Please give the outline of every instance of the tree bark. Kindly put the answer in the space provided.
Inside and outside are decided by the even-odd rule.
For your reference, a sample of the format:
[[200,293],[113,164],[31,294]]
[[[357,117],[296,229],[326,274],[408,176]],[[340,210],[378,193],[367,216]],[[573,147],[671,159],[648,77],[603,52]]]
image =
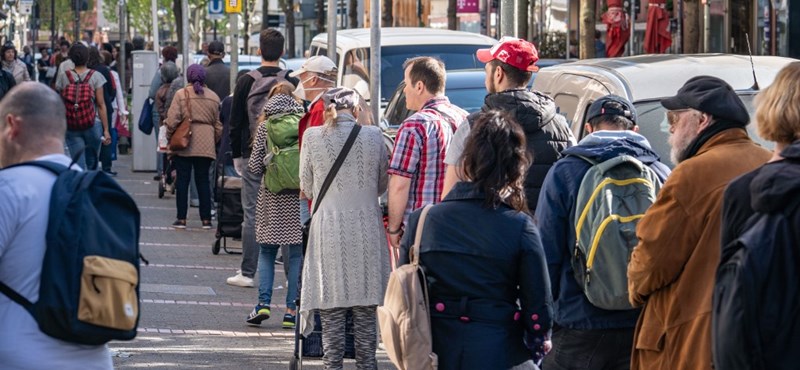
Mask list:
[[538,34],[536,19],[537,19],[536,10],[536,0],[529,0],[529,10],[528,29],[527,36],[529,41],[538,41],[537,45],[542,42],[541,35]]
[[448,0],[447,14],[448,24],[448,30],[458,30],[457,4],[457,0]]
[[293,0],[279,0],[279,5],[285,16],[286,35],[287,41],[287,52],[286,54],[287,58],[295,58],[295,22],[292,4],[291,1]]
[[317,33],[321,33],[326,31],[326,17],[325,4],[325,0],[316,0],[317,16],[316,21]]
[[579,55],[580,59],[587,59],[595,57],[595,37],[594,37],[596,26],[596,0],[581,0],[580,3],[581,8],[580,13],[580,20],[581,24],[580,29],[580,36]]
[[701,51],[700,13],[700,2],[696,0],[684,0],[683,39],[683,53],[689,54],[702,52]]
[[262,19],[261,30],[263,30],[269,28],[268,24],[269,6],[268,7],[269,3],[267,0],[263,0],[265,1],[262,1],[262,9],[261,7]]
[[516,36],[526,40],[528,32],[528,0],[516,0],[516,6],[517,12],[516,11],[517,22]]
[[173,13],[175,17],[176,30],[177,36],[177,46],[178,50],[183,50],[183,28],[182,19],[183,21],[182,11],[181,0],[174,0],[172,5],[173,7]]
[[[393,6],[394,8],[393,0],[385,0],[383,4],[384,8],[383,7],[382,27],[393,27],[394,23],[393,12]],[[370,0],[373,1],[381,1],[379,0]]]
[[349,0],[348,10],[349,24],[349,28],[359,28],[358,15],[358,6],[359,0]]

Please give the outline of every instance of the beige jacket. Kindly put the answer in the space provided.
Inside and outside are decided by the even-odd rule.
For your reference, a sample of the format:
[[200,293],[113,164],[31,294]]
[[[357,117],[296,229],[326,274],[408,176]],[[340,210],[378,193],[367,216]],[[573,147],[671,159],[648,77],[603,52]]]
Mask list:
[[695,156],[679,164],[667,180],[654,203],[637,226],[639,243],[632,253],[628,267],[629,291],[631,303],[644,307],[635,330],[631,369],[685,370],[712,369],[711,332],[711,308],[716,269],[720,259],[721,206],[724,190],[731,180],[764,164],[771,156],[770,152],[753,143],[743,129],[728,129],[707,140]]
[[222,125],[219,119],[220,109],[220,101],[216,94],[208,88],[204,88],[204,95],[197,95],[190,85],[177,92],[169,108],[166,121],[167,129],[167,138],[170,139],[180,123],[188,114],[186,108],[187,91],[191,105],[192,121],[191,129],[192,133],[189,148],[172,152],[175,155],[185,157],[204,157],[216,159],[216,144],[220,139],[222,132]]

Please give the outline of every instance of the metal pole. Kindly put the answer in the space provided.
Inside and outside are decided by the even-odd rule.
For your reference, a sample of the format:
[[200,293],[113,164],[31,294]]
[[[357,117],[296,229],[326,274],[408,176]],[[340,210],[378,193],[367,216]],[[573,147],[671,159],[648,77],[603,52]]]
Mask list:
[[191,63],[191,54],[189,43],[189,19],[188,15],[189,11],[188,6],[188,0],[181,0],[182,26],[182,56],[183,54],[182,69],[185,80],[184,78],[185,83],[186,81],[188,67]]
[[679,53],[683,54],[684,46],[683,47],[684,40],[684,0],[679,0],[679,13],[678,17],[679,27]]
[[157,12],[158,8],[157,0],[151,0],[152,26],[153,50],[160,56],[160,47],[159,32],[160,26],[158,20],[158,16]]
[[126,54],[126,5],[125,0],[119,0],[120,14],[119,24],[120,30],[120,46],[118,56],[118,66],[122,91],[127,93],[126,76],[127,61]]
[[55,0],[51,0],[50,8],[51,14],[51,56],[54,55],[56,42],[56,33],[55,10]]
[[213,40],[216,41],[217,39],[217,31],[218,23],[217,19],[214,19],[213,24]]
[[710,3],[708,0],[704,0],[704,15],[703,13],[704,21],[704,32],[703,41],[704,47],[703,52],[708,54],[710,47],[710,35],[711,31],[710,24]]
[[501,16],[500,21],[500,37],[505,36],[512,36],[516,34],[516,31],[514,26],[515,12],[515,4],[514,0],[501,0],[500,9]]
[[635,10],[635,0],[630,0],[630,36],[628,44],[628,55],[633,56],[634,54],[634,50],[635,28],[636,17]]
[[381,62],[381,1],[377,0],[370,0],[370,26],[371,30],[370,43],[372,47],[370,49],[371,53],[370,60],[370,106],[374,124],[379,126],[380,120],[381,96],[380,85],[381,87],[381,78],[380,74]]
[[[336,55],[336,43],[337,21],[337,0],[328,0],[327,27],[327,39],[328,57],[336,63],[337,62]],[[375,1],[380,1],[378,0],[372,0]]]
[[238,63],[239,51],[238,42],[239,36],[238,31],[239,13],[231,13],[229,16],[229,21],[231,33],[230,42],[230,54],[231,58],[230,69],[231,74],[230,83],[230,92],[234,91],[236,83],[236,78],[238,71]]

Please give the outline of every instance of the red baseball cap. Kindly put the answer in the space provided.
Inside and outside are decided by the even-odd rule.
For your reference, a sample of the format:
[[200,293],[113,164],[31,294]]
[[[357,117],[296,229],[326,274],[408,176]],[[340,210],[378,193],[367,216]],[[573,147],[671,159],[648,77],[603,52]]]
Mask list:
[[479,61],[483,63],[487,63],[496,59],[521,70],[535,72],[539,69],[535,64],[539,59],[538,52],[533,44],[523,39],[515,38],[506,36],[500,39],[500,42],[489,49],[479,49],[476,54]]

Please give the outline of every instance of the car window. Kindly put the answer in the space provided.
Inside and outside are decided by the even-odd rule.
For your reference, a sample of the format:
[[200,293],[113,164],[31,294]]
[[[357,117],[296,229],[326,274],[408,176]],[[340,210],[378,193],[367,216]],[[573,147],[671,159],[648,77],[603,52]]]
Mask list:
[[[639,102],[634,104],[637,110],[638,124],[641,134],[646,137],[657,154],[661,157],[661,161],[671,167],[676,165],[670,160],[670,147],[668,141],[670,135],[669,130],[669,126],[666,117],[666,111],[657,99],[653,101]],[[758,144],[770,150],[774,149],[774,143],[766,141],[757,136],[756,132],[755,113],[755,108],[753,101],[755,95],[749,92],[739,94],[751,117],[751,122],[747,128],[749,136]]]
[[463,109],[469,113],[477,112],[483,105],[486,92],[485,88],[482,86],[478,88],[458,89],[446,89],[446,95],[449,99],[451,103]]
[[[478,61],[475,56],[477,49],[486,47],[486,45],[403,45],[401,46],[383,46],[381,52],[381,82],[382,100],[386,101],[392,96],[388,92],[393,90],[403,79],[404,72],[402,65],[408,59],[418,56],[430,56],[438,58],[444,62],[447,70],[483,68],[483,64]],[[362,93],[365,97],[369,97],[369,76],[370,58],[369,47],[350,50],[345,56],[341,85],[354,89]]]
[[576,112],[577,112],[579,99],[578,96],[566,93],[557,93],[553,98],[558,108],[558,113],[563,115],[566,119],[569,127],[572,127],[572,121]]

